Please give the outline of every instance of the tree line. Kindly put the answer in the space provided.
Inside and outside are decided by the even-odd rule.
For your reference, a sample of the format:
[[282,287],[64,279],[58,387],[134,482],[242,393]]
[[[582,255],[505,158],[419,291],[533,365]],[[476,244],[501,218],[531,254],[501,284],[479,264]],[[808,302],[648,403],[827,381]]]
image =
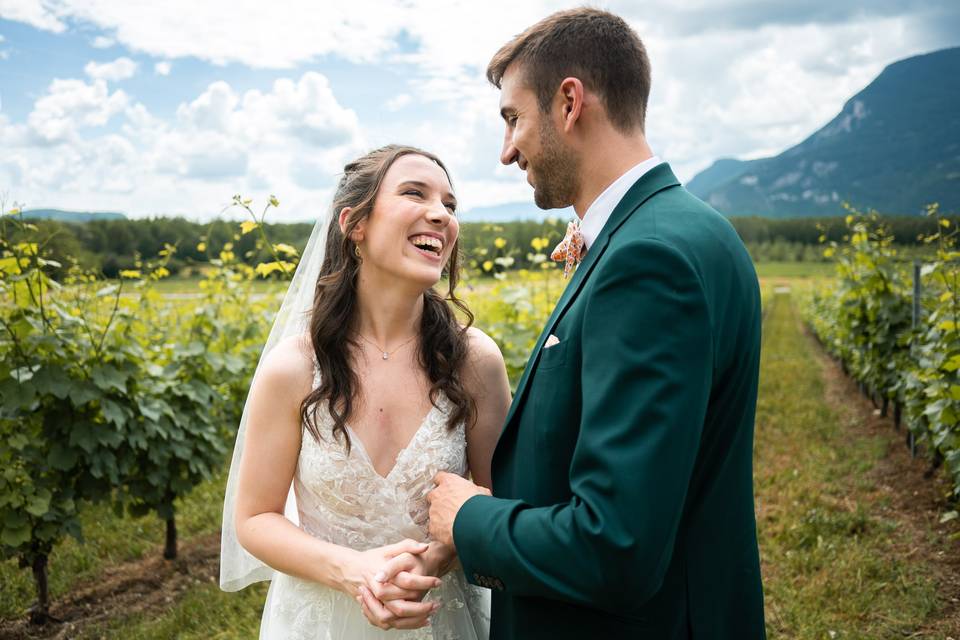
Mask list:
[[[95,220],[79,223],[45,220],[35,221],[49,239],[46,248],[54,260],[72,255],[83,268],[95,270],[108,278],[116,278],[122,270],[133,269],[139,260],[157,255],[167,245],[175,245],[176,251],[167,264],[171,274],[188,277],[199,275],[225,244],[232,243],[232,249],[242,264],[255,265],[271,258],[262,247],[258,248],[254,234],[239,234],[235,221],[221,220],[201,224],[181,217],[155,217],[144,219],[116,220]],[[823,260],[821,244],[825,242],[841,242],[848,231],[843,217],[781,219],[738,217],[730,221],[757,261],[800,261]],[[461,221],[461,249],[471,267],[481,267],[489,255],[510,256],[513,268],[529,268],[536,264],[537,246],[547,245],[547,253],[565,233],[566,220],[490,223]],[[921,238],[936,232],[936,221],[928,217],[886,217],[881,219],[899,245],[921,247]],[[313,226],[311,222],[297,223],[264,223],[264,230],[274,242],[287,244],[302,252]]]

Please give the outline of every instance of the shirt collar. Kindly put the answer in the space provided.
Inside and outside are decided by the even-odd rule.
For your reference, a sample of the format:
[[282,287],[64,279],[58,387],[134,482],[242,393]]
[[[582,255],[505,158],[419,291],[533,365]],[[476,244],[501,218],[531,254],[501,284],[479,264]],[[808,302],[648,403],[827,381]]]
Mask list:
[[607,187],[589,206],[581,221],[580,230],[584,240],[584,248],[588,249],[600,233],[616,206],[630,188],[634,184],[647,172],[663,162],[656,155],[635,165]]

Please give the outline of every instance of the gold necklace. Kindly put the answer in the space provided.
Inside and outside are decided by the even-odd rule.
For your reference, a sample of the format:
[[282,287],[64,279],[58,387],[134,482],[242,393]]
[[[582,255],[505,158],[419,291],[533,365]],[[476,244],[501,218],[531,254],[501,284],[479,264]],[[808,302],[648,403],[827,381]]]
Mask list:
[[383,360],[388,360],[389,356],[396,352],[404,346],[409,343],[417,337],[416,334],[401,344],[391,351],[384,349],[370,339],[358,332],[355,333],[364,340],[375,347],[381,352]]

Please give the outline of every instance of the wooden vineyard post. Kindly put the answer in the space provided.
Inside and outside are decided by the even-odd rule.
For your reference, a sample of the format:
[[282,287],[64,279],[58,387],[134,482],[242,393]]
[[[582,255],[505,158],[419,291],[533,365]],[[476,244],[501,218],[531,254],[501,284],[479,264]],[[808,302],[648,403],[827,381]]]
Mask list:
[[[915,357],[913,341],[920,321],[920,303],[922,290],[921,275],[921,265],[918,260],[914,260],[913,265],[913,289],[911,329],[912,329],[911,340],[911,356]],[[916,458],[916,440],[914,432],[908,427],[908,432],[907,441],[912,457]]]

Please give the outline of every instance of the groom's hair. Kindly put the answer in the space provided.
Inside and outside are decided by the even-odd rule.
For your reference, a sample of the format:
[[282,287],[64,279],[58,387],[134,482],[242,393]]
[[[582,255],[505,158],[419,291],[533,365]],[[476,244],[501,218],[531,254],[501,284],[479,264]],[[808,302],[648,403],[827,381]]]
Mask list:
[[492,58],[487,69],[487,79],[499,89],[506,69],[513,63],[518,63],[525,82],[536,94],[541,112],[547,112],[560,82],[567,77],[577,77],[587,89],[599,95],[612,124],[624,133],[643,128],[651,83],[650,63],[644,46],[639,37],[622,18],[606,11],[585,7],[554,13],[530,27],[502,47]]

